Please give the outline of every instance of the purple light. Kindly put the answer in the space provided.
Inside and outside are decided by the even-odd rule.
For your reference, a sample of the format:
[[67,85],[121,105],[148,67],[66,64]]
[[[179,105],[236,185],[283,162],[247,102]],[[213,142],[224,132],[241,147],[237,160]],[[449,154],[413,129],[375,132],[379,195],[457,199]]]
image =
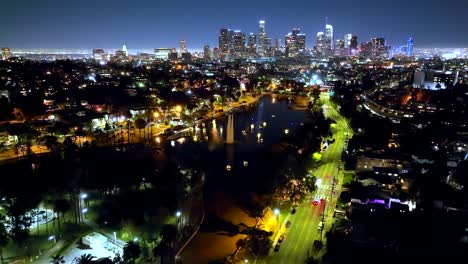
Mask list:
[[385,201],[381,199],[375,199],[369,202],[372,202],[370,203],[384,204],[385,204]]

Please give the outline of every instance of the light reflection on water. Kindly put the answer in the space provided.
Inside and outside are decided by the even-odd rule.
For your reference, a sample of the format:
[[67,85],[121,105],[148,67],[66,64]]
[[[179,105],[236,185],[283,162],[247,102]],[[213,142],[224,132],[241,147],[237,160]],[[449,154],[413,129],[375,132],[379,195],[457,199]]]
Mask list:
[[[207,121],[197,129],[193,128],[191,136],[184,139],[177,139],[175,148],[178,159],[189,160],[194,156],[204,159],[195,162],[204,162],[208,165],[207,180],[216,188],[233,189],[231,188],[248,188],[252,186],[236,186],[240,184],[237,180],[232,183],[232,179],[254,179],[262,175],[271,174],[277,164],[265,156],[272,151],[272,146],[278,143],[286,136],[294,136],[300,123],[304,122],[306,115],[304,111],[289,109],[287,100],[275,99],[275,102],[269,97],[263,97],[258,105],[234,113],[234,144],[225,144],[228,118],[226,116]],[[264,109],[259,109],[262,102]],[[227,165],[230,165],[230,170],[227,170]]]

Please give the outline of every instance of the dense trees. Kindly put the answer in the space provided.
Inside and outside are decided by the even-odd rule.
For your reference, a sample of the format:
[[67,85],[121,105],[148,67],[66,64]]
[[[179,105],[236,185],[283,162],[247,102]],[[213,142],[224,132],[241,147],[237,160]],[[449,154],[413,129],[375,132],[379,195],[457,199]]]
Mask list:
[[142,252],[141,248],[138,242],[130,241],[124,246],[123,251],[123,261],[124,259],[125,263],[132,264],[139,258]]

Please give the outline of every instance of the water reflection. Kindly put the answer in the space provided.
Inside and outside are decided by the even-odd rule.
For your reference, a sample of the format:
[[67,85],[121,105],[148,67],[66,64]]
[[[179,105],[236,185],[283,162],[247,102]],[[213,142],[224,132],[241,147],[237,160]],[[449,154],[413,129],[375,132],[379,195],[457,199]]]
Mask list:
[[[189,137],[178,139],[175,148],[180,158],[189,159],[195,155],[204,158],[208,168],[207,179],[214,188],[226,188],[230,189],[241,183],[241,179],[254,179],[268,175],[269,171],[274,169],[274,165],[279,163],[273,161],[270,153],[274,144],[279,143],[283,137],[296,134],[297,125],[305,120],[305,111],[288,109],[288,101],[280,99],[273,100],[269,97],[263,97],[258,105],[250,108],[234,112],[234,144],[225,144],[226,140],[225,130],[228,122],[227,116],[208,121],[192,129]],[[237,186],[237,188],[251,188],[248,186]],[[196,144],[187,144],[189,141]]]

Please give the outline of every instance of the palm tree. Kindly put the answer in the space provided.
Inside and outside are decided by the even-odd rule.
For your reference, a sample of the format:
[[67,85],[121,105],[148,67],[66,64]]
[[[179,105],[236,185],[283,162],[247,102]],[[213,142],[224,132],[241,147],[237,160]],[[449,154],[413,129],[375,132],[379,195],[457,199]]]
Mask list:
[[50,263],[57,264],[61,264],[65,263],[64,257],[60,255],[54,255],[56,256],[52,256],[52,261],[51,259]]
[[80,258],[76,257],[73,261],[73,263],[76,264],[90,264],[94,263],[94,260],[92,260],[96,257],[89,254],[84,254],[79,257]]
[[140,246],[138,243],[131,241],[130,241],[124,246],[123,251],[123,259],[125,263],[135,263],[135,260],[140,256],[142,251]]
[[64,215],[69,209],[70,211],[71,206],[70,202],[66,199],[58,198],[53,201],[53,204],[54,210],[57,214],[58,228],[60,231],[60,212],[62,215],[62,222],[64,219]]
[[161,240],[153,249],[153,253],[154,257],[160,257],[161,259],[160,263],[164,263],[163,258],[171,252],[172,248],[171,246],[167,244],[164,240]]
[[[140,118],[138,118],[135,122],[135,127],[139,130],[140,140],[141,142],[141,130],[145,128],[147,123],[146,122],[144,119]],[[145,136],[143,133],[143,138],[145,138]]]

